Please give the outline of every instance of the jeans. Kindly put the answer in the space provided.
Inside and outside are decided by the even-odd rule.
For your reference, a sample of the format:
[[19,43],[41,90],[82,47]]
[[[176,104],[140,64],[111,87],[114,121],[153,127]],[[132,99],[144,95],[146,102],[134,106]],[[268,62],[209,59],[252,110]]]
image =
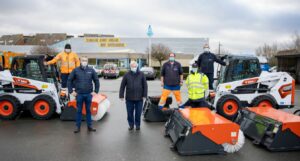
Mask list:
[[135,125],[136,127],[140,127],[141,117],[142,112],[143,100],[139,101],[132,101],[126,100],[127,116],[128,123],[130,127],[133,127]]
[[92,96],[89,92],[89,94],[79,94],[76,96],[77,108],[76,125],[79,129],[81,125],[82,115],[82,111],[83,105],[85,106],[86,110],[86,118],[87,126],[90,127],[92,126],[91,113],[90,108],[92,100]]
[[213,90],[214,74],[215,73],[203,73],[208,77],[209,81],[209,89],[212,90]]
[[61,85],[62,88],[67,88],[67,83],[69,74],[63,74],[62,72],[61,77],[61,82],[62,80]]

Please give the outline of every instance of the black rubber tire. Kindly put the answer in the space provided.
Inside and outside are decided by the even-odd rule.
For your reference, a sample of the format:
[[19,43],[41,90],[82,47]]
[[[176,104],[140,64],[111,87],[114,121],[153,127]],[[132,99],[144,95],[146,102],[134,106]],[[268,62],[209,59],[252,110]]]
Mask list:
[[[152,103],[156,105],[158,105],[160,101],[160,98],[162,97],[158,96],[149,96],[149,98],[151,102]],[[168,105],[172,104],[172,97],[169,96],[166,101],[165,105]]]
[[300,110],[296,110],[294,113],[294,115],[300,116]]
[[13,106],[13,111],[10,115],[6,116],[0,115],[0,118],[4,120],[13,120],[19,115],[20,111],[20,105],[21,105],[19,100],[15,97],[10,95],[2,95],[4,96],[0,96],[0,102],[3,101],[9,101]]
[[[217,113],[222,116],[229,120],[234,121],[237,116],[239,111],[242,106],[240,101],[236,96],[232,95],[225,95],[219,99],[216,106],[217,106],[216,109]],[[238,107],[236,108],[238,108],[237,112],[231,115],[227,114],[224,109],[224,107],[223,107],[226,102],[230,100],[236,102],[236,103]]]
[[277,108],[277,104],[273,97],[268,95],[262,95],[260,96],[259,96],[252,100],[251,106],[253,107],[257,107],[261,102],[266,101],[270,102],[271,103],[273,108]]
[[[31,103],[30,102],[29,109],[31,114],[33,118],[40,120],[46,120],[51,118],[55,112],[56,108],[56,104],[52,97],[48,95],[40,95],[36,97],[35,97]],[[46,101],[48,103],[49,107],[49,112],[45,115],[41,115],[37,114],[34,107],[36,102],[41,100]]]

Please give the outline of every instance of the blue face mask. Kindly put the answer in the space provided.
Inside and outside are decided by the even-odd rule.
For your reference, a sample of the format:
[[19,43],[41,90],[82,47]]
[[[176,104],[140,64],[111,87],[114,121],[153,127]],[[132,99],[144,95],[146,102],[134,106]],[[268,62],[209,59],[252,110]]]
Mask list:
[[175,58],[174,57],[170,57],[169,60],[169,61],[174,62],[175,60]]
[[192,68],[192,72],[195,73],[197,73],[198,69],[196,68]]

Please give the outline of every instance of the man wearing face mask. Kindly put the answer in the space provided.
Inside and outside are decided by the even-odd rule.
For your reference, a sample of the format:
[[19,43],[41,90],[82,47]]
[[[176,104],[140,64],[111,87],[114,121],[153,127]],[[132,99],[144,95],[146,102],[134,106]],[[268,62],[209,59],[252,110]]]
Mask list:
[[183,71],[180,63],[176,61],[175,60],[175,55],[174,53],[170,53],[169,57],[169,61],[163,64],[161,72],[161,85],[163,88],[163,90],[159,104],[160,109],[162,109],[164,106],[166,102],[167,98],[170,94],[172,92],[175,96],[179,108],[183,108],[182,100],[180,90],[181,87],[183,82]]
[[200,55],[199,56],[197,61],[198,67],[199,67],[201,72],[203,73],[208,77],[209,81],[209,89],[212,90],[213,90],[214,72],[214,62],[216,62],[222,65],[226,65],[227,64],[220,59],[216,57],[216,55],[210,52],[210,48],[208,44],[205,44],[203,48],[205,52]]
[[138,64],[134,61],[133,60],[130,64],[130,71],[125,74],[122,80],[119,92],[119,97],[123,102],[124,98],[124,92],[126,89],[126,93],[125,100],[126,98],[127,118],[129,126],[128,131],[132,131],[135,125],[137,131],[140,130],[140,123],[142,111],[143,103],[143,99],[147,97],[148,87],[146,79],[143,73],[138,70]]
[[[76,121],[76,127],[77,127],[74,133],[76,133],[80,132],[81,123],[82,117],[82,111],[83,103],[85,104],[86,112],[86,120],[89,133],[90,132],[94,132],[97,130],[92,128],[92,124],[90,107],[92,102],[92,97],[99,92],[100,82],[99,84],[99,79],[95,70],[87,65],[89,60],[85,57],[81,57],[80,61],[81,63],[80,67],[75,68],[71,73],[68,78],[68,91],[75,97],[76,97],[77,110]],[[76,85],[75,86],[75,92],[73,89],[72,84]],[[93,83],[95,84],[95,88],[93,88]]]
[[61,90],[62,94],[65,94],[66,92],[68,76],[75,68],[80,66],[80,62],[77,54],[73,52],[72,52],[70,44],[66,44],[65,47],[64,51],[60,53],[55,57],[51,60],[44,63],[45,65],[49,65],[57,63],[59,60],[61,64],[60,73],[61,71],[61,86],[62,84]]
[[207,94],[208,86],[209,81],[207,76],[205,74],[201,73],[198,72],[198,66],[195,62],[192,66],[192,68],[191,72],[188,76],[186,80],[186,84],[188,89],[188,100],[185,104],[184,106],[198,107],[209,107],[208,103],[205,100],[205,95]]

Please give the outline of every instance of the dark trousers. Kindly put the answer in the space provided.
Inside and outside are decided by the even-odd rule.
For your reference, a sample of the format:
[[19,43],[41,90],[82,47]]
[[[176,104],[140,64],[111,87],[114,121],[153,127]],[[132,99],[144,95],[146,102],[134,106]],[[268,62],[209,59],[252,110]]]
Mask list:
[[126,100],[127,116],[128,123],[130,127],[133,127],[135,125],[136,127],[140,127],[141,117],[142,112],[143,100],[139,101],[132,101]]
[[183,105],[186,106],[191,106],[193,108],[205,107],[210,108],[209,104],[203,99],[205,98],[201,99],[195,100],[188,99],[188,101]]
[[79,94],[76,96],[77,108],[76,125],[79,129],[81,125],[82,115],[82,110],[83,104],[85,104],[86,112],[86,118],[87,126],[90,127],[92,126],[91,113],[90,108],[92,100],[92,95],[90,94]]
[[212,90],[213,90],[214,74],[215,73],[203,73],[208,77],[209,81],[209,89]]
[[62,88],[67,88],[67,83],[69,74],[67,74],[61,73],[61,77],[62,83],[61,81]]

